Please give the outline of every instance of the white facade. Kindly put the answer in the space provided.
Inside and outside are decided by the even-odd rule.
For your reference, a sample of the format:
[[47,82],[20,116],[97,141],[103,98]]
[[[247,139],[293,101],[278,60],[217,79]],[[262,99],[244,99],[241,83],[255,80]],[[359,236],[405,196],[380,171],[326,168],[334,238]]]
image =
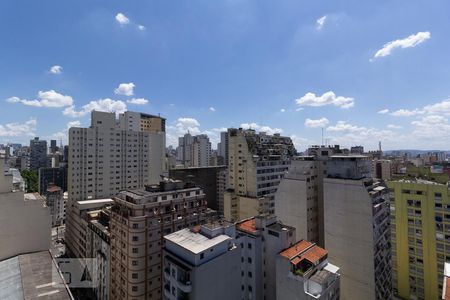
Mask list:
[[177,149],[177,159],[179,163],[185,167],[201,167],[210,166],[211,158],[212,155],[211,144],[207,135],[203,134],[202,135],[192,136],[189,132],[182,137],[179,137],[179,145]]
[[[173,300],[188,298],[192,300],[227,299],[239,299],[241,294],[240,265],[240,250],[235,244],[235,225],[229,224],[210,223],[200,226],[199,230],[184,229],[165,236],[164,259],[164,299]],[[223,274],[219,279],[218,274]]]
[[391,297],[392,290],[391,275],[391,262],[389,226],[389,210],[387,189],[378,183],[365,179],[355,180],[347,179],[325,178],[324,183],[325,233],[325,246],[329,253],[329,261],[341,268],[341,299],[387,299]]
[[275,216],[258,216],[253,218],[237,223],[237,244],[241,250],[241,295],[240,299],[250,300],[251,299],[257,299],[276,300],[276,262],[275,258],[280,251],[292,245],[295,241],[295,228],[277,222]]
[[13,191],[13,175],[4,175],[3,160],[0,160],[0,256],[0,260],[26,253],[42,251],[46,251],[50,248],[51,234],[51,219],[49,209],[45,206],[45,201],[38,193],[30,194],[26,194],[22,191]]

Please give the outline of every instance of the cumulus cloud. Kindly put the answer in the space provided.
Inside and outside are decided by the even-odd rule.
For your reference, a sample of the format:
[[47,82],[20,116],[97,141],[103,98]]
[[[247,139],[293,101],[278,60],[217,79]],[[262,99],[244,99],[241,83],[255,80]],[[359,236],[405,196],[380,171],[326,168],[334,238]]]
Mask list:
[[437,114],[450,115],[450,99],[448,99],[437,103],[430,105],[425,106],[424,109],[427,113],[433,114]]
[[214,112],[217,110],[213,107],[209,107],[209,109],[210,111]]
[[401,129],[402,127],[402,126],[391,124],[387,125],[387,128],[392,129]]
[[141,98],[133,98],[128,100],[127,99],[127,103],[138,105],[144,105],[148,103],[149,101],[147,99]]
[[389,109],[385,109],[378,111],[378,114],[385,114],[389,113]]
[[348,97],[338,96],[337,97],[333,91],[329,91],[320,96],[316,95],[313,93],[306,93],[302,98],[296,99],[296,103],[301,106],[311,106],[316,107],[328,105],[332,105],[343,108],[349,108],[354,106],[354,98]]
[[139,25],[137,26],[140,31],[145,31],[146,29],[146,27],[142,25]]
[[116,21],[121,25],[123,26],[129,24],[130,22],[129,18],[128,18],[122,13],[118,13],[115,17]]
[[123,83],[119,84],[119,87],[114,90],[114,93],[118,95],[133,96],[134,94],[134,90],[135,84],[131,82],[132,83]]
[[67,143],[68,139],[68,130],[72,127],[79,127],[81,126],[81,122],[78,120],[74,121],[71,121],[67,123],[65,128],[62,130],[51,135],[51,139],[61,140],[65,143]]
[[281,111],[279,112],[282,112],[283,113],[287,111],[283,108],[279,110]]
[[327,16],[325,15],[316,20],[316,28],[317,30],[321,30],[325,24],[326,20],[327,20]]
[[334,126],[330,126],[326,129],[328,133],[335,134],[335,136],[329,139],[334,143],[350,146],[351,145],[360,144],[364,144],[370,147],[376,148],[378,141],[382,141],[386,142],[391,141],[395,141],[401,138],[391,130],[384,129],[370,128],[362,126],[351,124],[345,121],[338,121]]
[[298,151],[301,149],[306,149],[311,145],[317,144],[315,142],[305,138],[298,136],[294,134],[295,135],[291,135],[290,137],[297,151]]
[[21,99],[17,97],[10,97],[5,101],[12,103],[21,103],[25,105],[37,107],[46,107],[57,108],[69,106],[73,105],[73,100],[71,96],[63,95],[53,90],[47,91],[38,91],[38,99],[29,100],[25,99]]
[[307,118],[305,121],[304,125],[307,127],[314,128],[320,127],[324,127],[328,125],[329,124],[329,120],[327,118],[323,117],[319,119],[311,119]]
[[49,71],[50,73],[55,74],[61,74],[62,72],[63,67],[62,69],[62,67],[58,65],[55,65],[51,67]]
[[95,101],[91,101],[87,104],[82,106],[81,110],[76,110],[74,105],[66,108],[63,112],[63,114],[72,117],[81,117],[86,115],[95,109],[95,111],[112,112],[121,113],[126,112],[127,108],[126,104],[122,101],[118,100],[113,100],[108,98],[106,99],[100,99]]
[[33,118],[31,119],[30,119],[24,123],[8,123],[4,125],[0,125],[0,137],[10,137],[31,136],[35,136],[36,134],[37,120]]
[[416,46],[422,43],[431,38],[431,36],[430,32],[419,32],[416,34],[414,34],[407,37],[408,38],[394,40],[387,43],[383,45],[383,47],[376,52],[374,56],[374,58],[384,57],[390,55],[394,49],[399,48],[411,48]]
[[272,135],[276,133],[282,133],[283,131],[282,129],[278,128],[272,128],[268,126],[262,126],[256,123],[242,123],[240,126],[241,128],[246,129],[253,129],[260,132],[265,132],[270,135]]
[[406,117],[415,116],[420,114],[424,114],[425,112],[422,110],[415,109],[413,110],[404,109],[400,109],[396,111],[390,113],[390,115],[398,117]]
[[421,137],[419,138],[426,140],[432,139],[432,143],[444,143],[445,147],[449,146],[448,145],[448,139],[450,136],[450,124],[448,123],[448,119],[443,116],[437,115],[428,115],[423,117],[419,120],[414,121],[411,123],[414,127],[412,134],[415,138]]

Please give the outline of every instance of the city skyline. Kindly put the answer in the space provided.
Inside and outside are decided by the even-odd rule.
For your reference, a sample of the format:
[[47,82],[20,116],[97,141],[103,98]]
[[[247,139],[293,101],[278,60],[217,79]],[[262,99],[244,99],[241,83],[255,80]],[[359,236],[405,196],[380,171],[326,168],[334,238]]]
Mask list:
[[47,139],[66,140],[68,128],[72,126],[88,126],[91,109],[121,112],[125,110],[149,113],[167,118],[167,145],[177,146],[177,139],[189,130],[193,134],[207,133],[215,149],[222,130],[231,127],[246,127],[292,137],[297,150],[302,151],[312,144],[321,144],[321,127],[326,141],[348,147],[362,144],[369,150],[377,149],[380,139],[384,149],[425,149],[448,150],[450,126],[447,117],[450,113],[448,82],[450,75],[448,31],[448,20],[445,13],[450,7],[445,1],[408,3],[383,1],[371,4],[353,1],[344,3],[316,3],[289,1],[283,3],[227,1],[211,5],[200,2],[183,2],[175,6],[161,2],[128,4],[115,1],[107,5],[98,1],[79,1],[70,4],[45,1],[30,3],[24,8],[14,0],[0,3],[0,33],[4,41],[0,54],[2,88],[0,92],[0,143],[19,142],[26,144],[35,136]]

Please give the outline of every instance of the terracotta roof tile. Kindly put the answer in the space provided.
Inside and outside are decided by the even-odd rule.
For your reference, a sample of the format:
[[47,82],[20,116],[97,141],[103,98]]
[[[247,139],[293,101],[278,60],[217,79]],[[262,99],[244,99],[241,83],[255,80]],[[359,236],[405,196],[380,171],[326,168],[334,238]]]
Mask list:
[[309,247],[313,245],[311,242],[305,240],[301,240],[292,246],[286,249],[279,254],[289,259],[291,259],[297,256]]
[[324,257],[329,253],[324,249],[310,242],[305,240],[301,240],[292,246],[282,251],[280,255],[289,259],[294,266],[304,259],[306,259],[312,263],[316,264]]
[[253,234],[254,234],[257,232],[255,220],[253,217],[252,219],[246,220],[238,224],[237,223],[237,228],[240,230]]

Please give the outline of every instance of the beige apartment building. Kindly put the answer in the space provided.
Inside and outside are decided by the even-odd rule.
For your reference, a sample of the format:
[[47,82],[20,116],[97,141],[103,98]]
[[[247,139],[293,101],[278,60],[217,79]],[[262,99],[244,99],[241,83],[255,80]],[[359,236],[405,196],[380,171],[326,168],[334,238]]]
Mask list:
[[204,192],[198,187],[180,181],[166,180],[157,185],[149,186],[144,189],[122,191],[115,197],[110,220],[111,242],[111,264],[110,299],[162,299],[162,285],[163,281],[162,258],[163,236],[182,229],[200,224],[205,220],[207,205]]
[[296,153],[295,148],[290,138],[281,136],[279,134],[269,135],[263,132],[257,133],[252,129],[245,130],[239,127],[239,129],[228,129],[228,186],[224,196],[224,216],[226,220],[232,221],[236,221],[252,217],[261,213],[268,213],[273,214],[275,211],[274,195],[280,182],[288,168],[291,159]]

